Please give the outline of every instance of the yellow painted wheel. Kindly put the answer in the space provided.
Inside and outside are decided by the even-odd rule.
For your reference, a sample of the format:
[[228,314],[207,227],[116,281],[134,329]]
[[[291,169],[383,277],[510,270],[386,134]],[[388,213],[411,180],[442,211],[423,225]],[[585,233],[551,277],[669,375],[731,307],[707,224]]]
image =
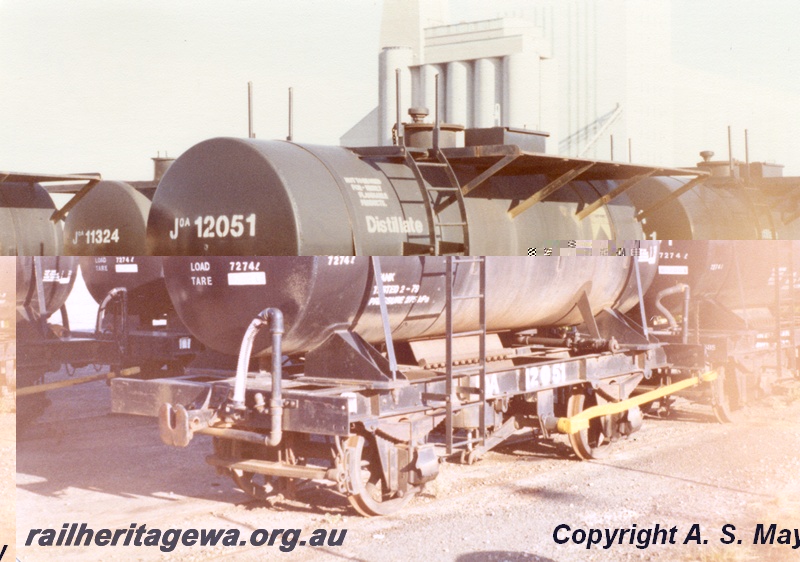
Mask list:
[[[607,455],[611,441],[607,434],[606,428],[611,422],[611,415],[590,419],[588,428],[569,435],[569,440],[573,450],[580,459],[587,460],[603,458]],[[568,416],[572,417],[597,404],[596,394],[579,389],[570,396],[567,404]]]

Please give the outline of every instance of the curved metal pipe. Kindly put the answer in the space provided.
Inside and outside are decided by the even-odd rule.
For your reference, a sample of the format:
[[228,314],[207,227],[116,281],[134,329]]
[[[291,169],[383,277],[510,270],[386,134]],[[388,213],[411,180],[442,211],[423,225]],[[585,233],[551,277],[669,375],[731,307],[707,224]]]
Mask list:
[[233,398],[233,407],[245,409],[246,384],[253,343],[257,334],[264,326],[269,325],[272,337],[272,359],[271,396],[269,407],[271,422],[271,429],[267,444],[272,447],[279,444],[282,438],[282,412],[283,408],[282,393],[282,336],[284,332],[284,321],[282,312],[276,308],[268,308],[263,311],[251,322],[246,331],[241,345],[238,359]]
[[117,337],[117,342],[123,353],[127,344],[127,333],[128,329],[127,316],[127,289],[124,287],[117,287],[108,292],[99,306],[96,319],[95,334],[99,336],[101,333],[103,320],[105,319],[107,308],[114,300],[120,299],[122,304],[120,316],[121,326],[120,334],[115,334]]
[[117,287],[108,292],[99,306],[97,314],[95,330],[96,333],[100,333],[102,321],[104,318],[107,306],[115,299],[121,296],[126,305],[127,289],[123,287]]
[[683,326],[684,335],[687,331],[688,313],[689,285],[680,283],[659,292],[656,297],[655,306],[668,321],[671,331],[676,332],[679,330],[677,322],[671,313],[661,302],[665,297],[680,293],[684,293],[684,303]]

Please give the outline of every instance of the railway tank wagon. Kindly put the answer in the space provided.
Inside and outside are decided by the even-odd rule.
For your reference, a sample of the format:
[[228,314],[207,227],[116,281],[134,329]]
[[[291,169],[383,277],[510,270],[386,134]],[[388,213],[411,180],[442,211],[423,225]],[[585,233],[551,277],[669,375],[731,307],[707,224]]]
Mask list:
[[[182,319],[199,339],[222,352],[239,353],[239,369],[233,379],[212,379],[208,373],[155,381],[116,380],[111,384],[117,411],[158,416],[163,441],[185,447],[197,432],[215,436],[215,455],[208,459],[248,493],[261,499],[295,479],[326,478],[335,482],[359,512],[369,515],[387,514],[400,507],[438,472],[438,455],[459,453],[470,462],[524,426],[541,436],[568,432],[575,453],[584,458],[602,457],[610,443],[628,435],[641,425],[641,415],[632,393],[640,381],[668,367],[660,348],[621,314],[636,304],[656,273],[656,243],[650,243],[635,257],[427,257],[365,258],[344,256],[264,258],[166,257],[166,282]],[[261,373],[247,373],[250,355],[261,358]],[[594,405],[604,407],[603,415],[583,417]]]
[[132,329],[152,328],[154,321],[159,320],[159,324],[178,324],[164,282],[162,259],[145,256],[146,223],[151,204],[149,199],[127,182],[115,181],[100,181],[70,212],[65,221],[65,254],[78,257],[87,289],[95,301],[101,306],[112,293],[121,301],[124,292],[125,314]]
[[152,159],[155,165],[153,180],[133,181],[98,180],[88,189],[78,191],[70,190],[76,194],[70,202],[70,209],[64,221],[64,251],[65,255],[86,256],[146,256],[146,225],[154,192],[158,183],[175,159],[160,155]]
[[0,255],[13,256],[57,256],[62,254],[63,244],[63,228],[59,221],[71,205],[67,204],[66,208],[57,211],[55,202],[44,185],[50,182],[83,182],[78,189],[88,191],[101,180],[99,174],[50,175],[0,171]]
[[[62,362],[52,345],[54,341],[59,341],[69,329],[69,320],[64,305],[74,285],[78,266],[77,258],[45,256],[41,257],[16,257],[16,288],[15,311],[16,321],[19,416],[24,420],[35,418],[46,407],[47,402],[42,394],[23,398],[24,388],[33,386],[41,381],[46,373],[60,368]],[[48,321],[57,312],[61,312],[61,324],[56,324]]]
[[662,241],[658,274],[645,298],[645,307],[649,314],[648,323],[659,339],[679,349],[682,343],[703,345],[706,361],[719,373],[716,412],[721,421],[731,421],[732,413],[754,398],[769,393],[773,384],[793,371],[796,376],[798,350],[796,304],[800,295],[800,285],[797,280],[796,264],[800,264],[800,242],[787,240],[757,241],[693,240]]
[[627,193],[637,210],[637,215],[648,238],[666,240],[800,240],[800,214],[795,193],[800,183],[799,177],[783,177],[781,166],[759,163],[744,163],[736,161],[711,161],[712,152],[702,152],[704,160],[697,164],[697,170],[705,175],[694,178],[670,177],[649,177],[642,180]]
[[[103,180],[96,184],[69,213],[64,224],[66,255],[80,256],[80,266],[88,291],[101,308],[102,320],[98,319],[97,332],[119,340],[120,357],[116,365],[121,368],[137,366],[142,376],[180,374],[199,350],[175,314],[164,283],[162,259],[146,255],[146,224],[151,205],[150,199],[143,193],[151,189],[155,182],[137,182],[135,186],[128,182]],[[171,158],[154,158],[156,165],[156,179],[160,179]]]
[[[53,388],[91,381],[106,375],[91,375],[43,385],[46,373],[59,371],[64,364],[73,369],[90,365],[111,365],[111,373],[146,376],[167,376],[181,373],[199,349],[195,341],[182,327],[176,317],[164,287],[161,260],[155,257],[51,257],[18,257],[16,266],[16,323],[18,338],[19,396],[24,406],[20,409],[24,422],[35,418],[49,404],[43,393]],[[66,304],[80,267],[90,293],[99,306],[94,329],[75,330],[70,324]],[[58,311],[61,317],[59,322],[49,321]]]

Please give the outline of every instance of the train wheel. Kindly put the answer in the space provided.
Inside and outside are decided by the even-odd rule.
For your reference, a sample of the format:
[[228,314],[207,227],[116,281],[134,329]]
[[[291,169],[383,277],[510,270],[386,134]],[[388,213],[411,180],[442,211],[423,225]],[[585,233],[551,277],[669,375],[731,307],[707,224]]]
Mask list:
[[721,367],[717,369],[718,377],[712,382],[711,393],[712,409],[717,420],[721,423],[732,423],[735,419],[735,414],[736,410],[740,409],[738,381],[734,371],[729,370],[727,374],[725,368]]
[[[590,419],[588,429],[569,435],[569,440],[573,450],[580,459],[585,460],[604,458],[608,453],[611,442],[607,428],[612,421],[609,416]],[[597,404],[596,394],[592,393],[587,393],[583,390],[578,390],[570,396],[567,404],[568,416],[572,417]]]
[[414,489],[402,495],[397,492],[390,491],[384,482],[377,448],[373,437],[365,437],[358,435],[350,438],[347,448],[348,460],[348,470],[350,481],[351,492],[348,498],[353,507],[361,514],[368,517],[389,515],[399,510],[411,500],[418,490]]
[[[672,413],[672,405],[675,400],[674,396],[668,395],[657,400],[657,409],[655,409],[655,415],[663,419],[669,418]],[[663,386],[668,386],[673,383],[673,379],[671,375],[665,375],[662,382]]]

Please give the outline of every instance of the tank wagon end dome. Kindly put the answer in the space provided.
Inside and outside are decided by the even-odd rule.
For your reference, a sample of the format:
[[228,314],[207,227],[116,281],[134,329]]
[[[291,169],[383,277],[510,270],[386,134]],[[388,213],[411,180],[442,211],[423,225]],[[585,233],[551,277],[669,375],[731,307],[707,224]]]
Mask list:
[[146,223],[150,207],[150,201],[130,185],[124,182],[103,180],[99,182],[69,213],[64,224],[64,251],[65,255],[88,256],[115,256],[144,255],[146,251]]
[[197,144],[181,155],[164,175],[155,194],[148,223],[148,252],[152,255],[296,255],[352,253],[352,234],[347,223],[336,219],[347,216],[342,197],[331,175],[322,163],[303,147],[288,142],[247,139],[215,138]]

